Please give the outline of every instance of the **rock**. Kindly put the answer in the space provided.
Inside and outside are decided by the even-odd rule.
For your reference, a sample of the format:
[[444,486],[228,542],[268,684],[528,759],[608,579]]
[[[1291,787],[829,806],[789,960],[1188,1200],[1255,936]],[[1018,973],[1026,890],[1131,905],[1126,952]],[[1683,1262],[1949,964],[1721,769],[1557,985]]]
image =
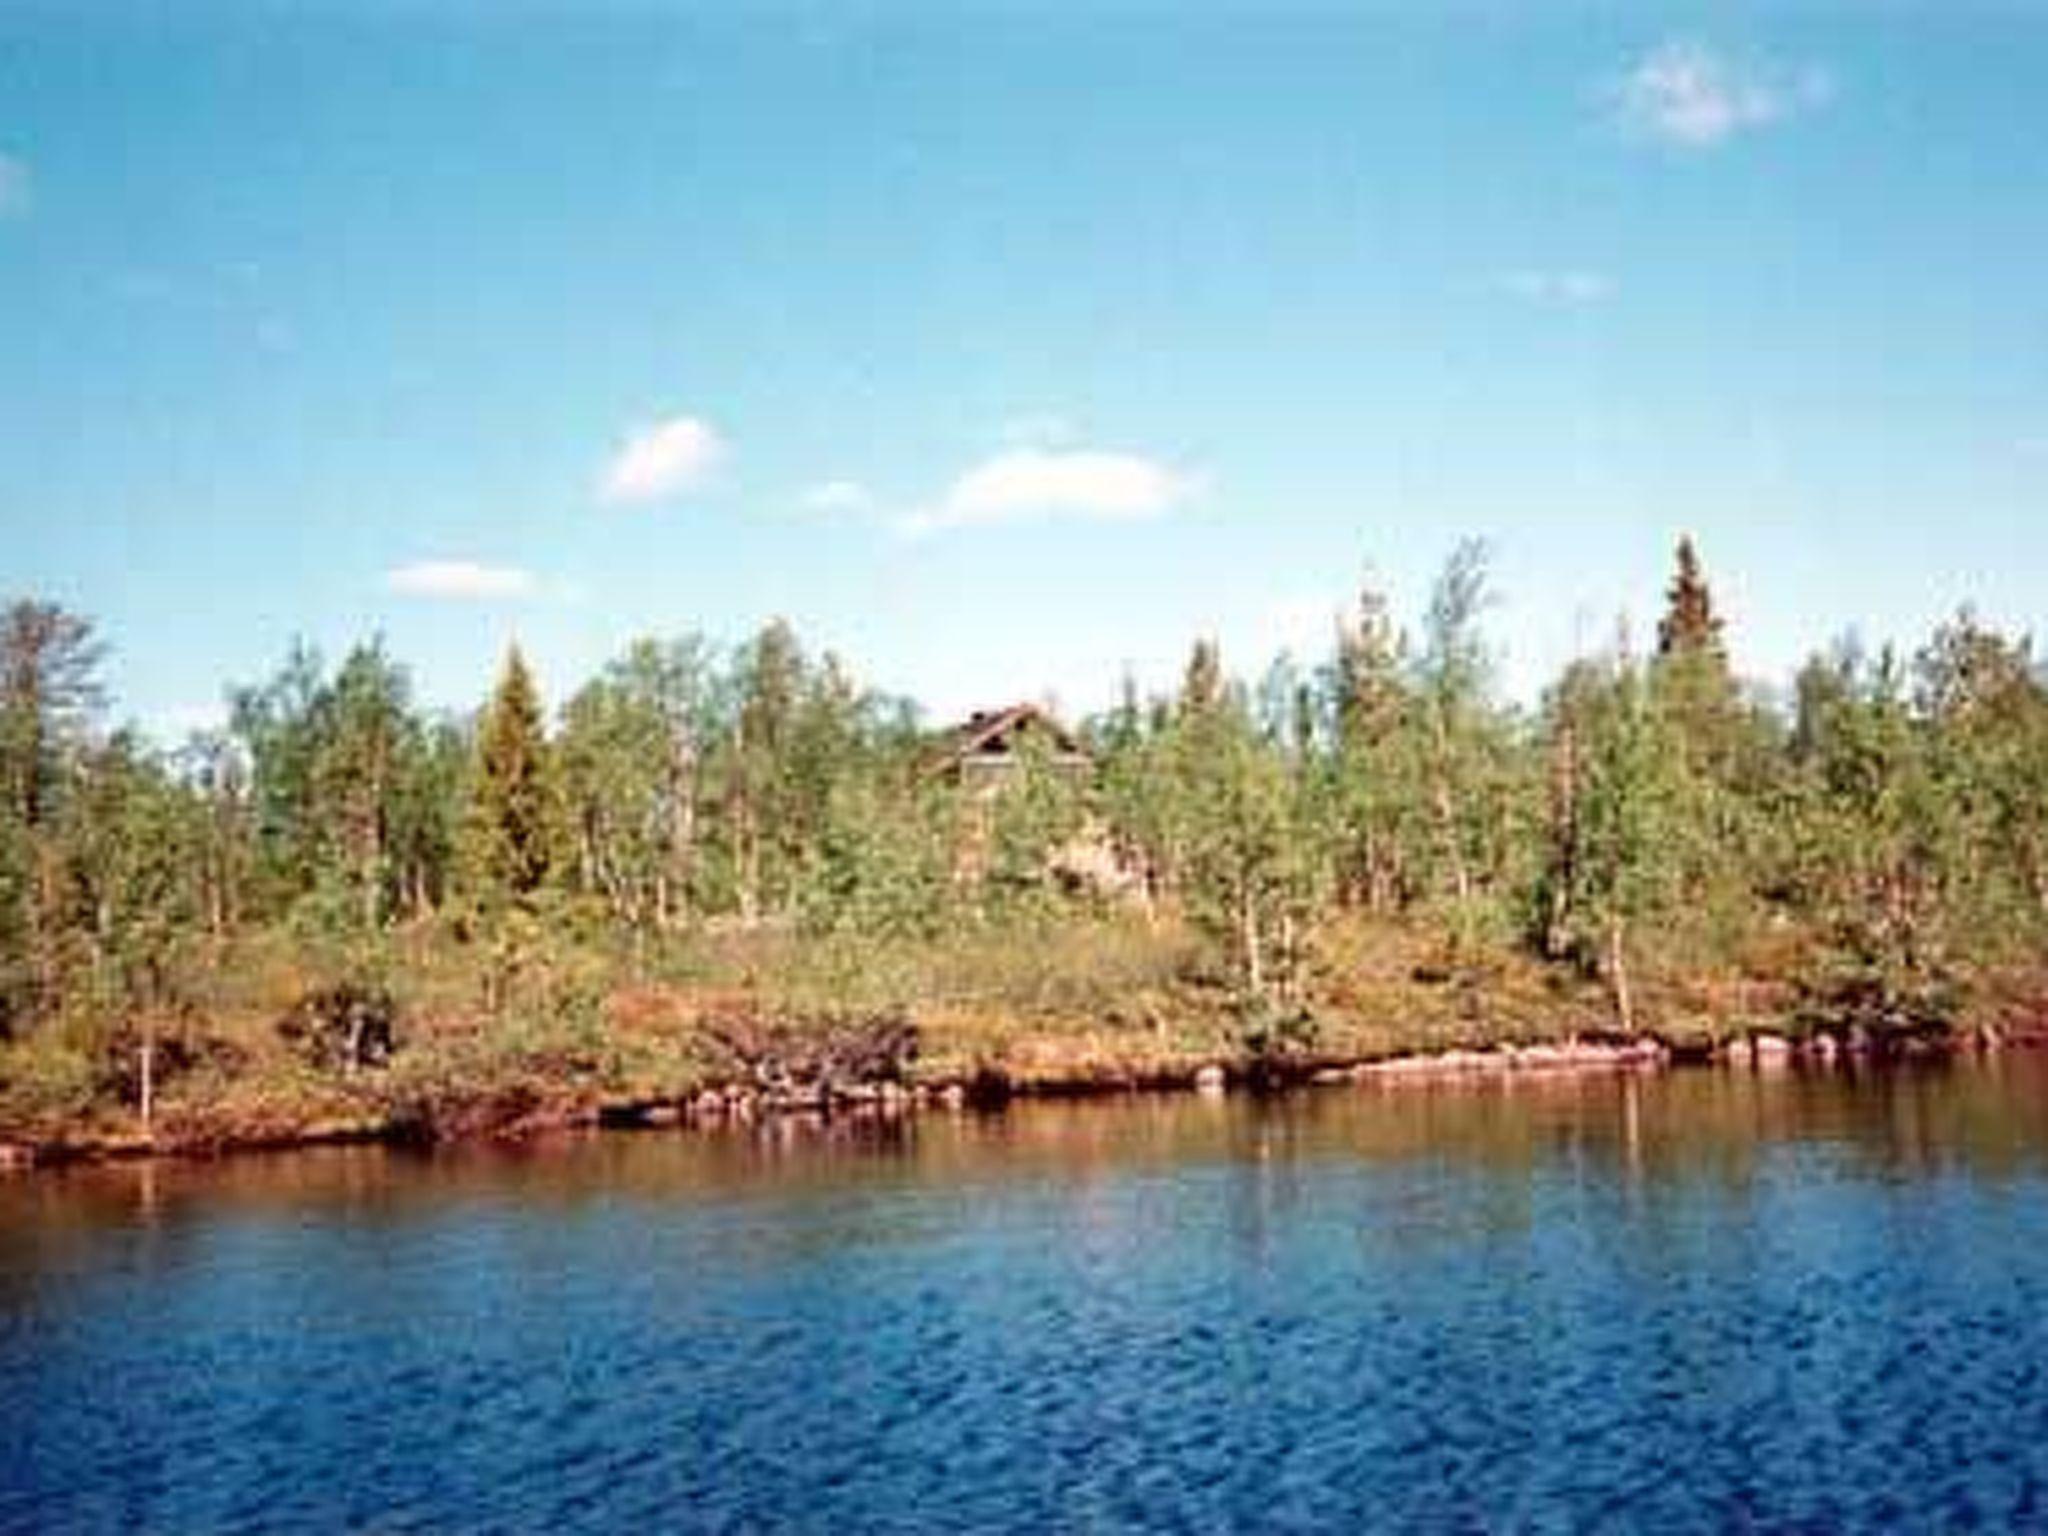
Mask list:
[[1198,1093],[1212,1096],[1221,1094],[1226,1090],[1227,1082],[1226,1073],[1220,1065],[1210,1064],[1199,1068],[1194,1076],[1193,1085]]
[[963,1084],[949,1083],[939,1090],[939,1101],[944,1108],[956,1111],[963,1109],[967,1102],[967,1091]]
[[1757,1034],[1750,1041],[1753,1061],[1758,1068],[1775,1069],[1785,1067],[1793,1052],[1792,1044],[1783,1037],[1773,1034]]

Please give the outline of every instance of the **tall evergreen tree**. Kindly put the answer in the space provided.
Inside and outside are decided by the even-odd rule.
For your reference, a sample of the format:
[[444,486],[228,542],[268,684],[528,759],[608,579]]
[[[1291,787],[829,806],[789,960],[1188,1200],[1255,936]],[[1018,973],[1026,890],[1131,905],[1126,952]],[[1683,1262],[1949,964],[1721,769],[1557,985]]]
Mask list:
[[470,821],[471,848],[475,872],[486,889],[520,898],[530,896],[546,879],[553,861],[555,824],[554,785],[539,693],[522,654],[516,645],[510,648],[478,733],[477,761]]
[[1683,653],[1709,653],[1719,656],[1722,651],[1722,621],[1715,610],[1692,537],[1684,535],[1677,544],[1675,573],[1666,595],[1666,611],[1658,626],[1658,656],[1667,657]]
[[1224,678],[1219,647],[1213,639],[1202,639],[1194,643],[1185,668],[1179,701],[1180,712],[1183,718],[1211,712],[1221,703],[1224,689]]

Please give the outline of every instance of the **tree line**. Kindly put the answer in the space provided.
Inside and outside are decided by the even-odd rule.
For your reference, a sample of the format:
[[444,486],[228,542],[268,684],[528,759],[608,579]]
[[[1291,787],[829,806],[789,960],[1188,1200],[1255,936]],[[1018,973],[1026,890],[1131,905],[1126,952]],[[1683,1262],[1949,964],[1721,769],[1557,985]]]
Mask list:
[[[1683,972],[1764,978],[1808,1016],[1887,1029],[1940,1028],[1993,979],[2030,974],[2048,934],[2048,683],[2030,645],[1962,611],[1909,654],[1838,641],[1777,694],[1737,679],[1705,574],[1684,540],[1653,640],[1640,649],[1626,634],[1567,667],[1531,709],[1501,696],[1483,624],[1492,593],[1482,545],[1456,548],[1410,627],[1377,590],[1359,593],[1321,659],[1279,658],[1253,681],[1231,675],[1212,641],[1194,645],[1177,692],[1145,698],[1127,680],[1119,705],[1078,726],[1092,766],[1079,775],[1026,745],[1013,784],[992,797],[962,787],[911,703],[861,688],[837,657],[812,654],[783,621],[728,650],[697,636],[636,642],[551,712],[516,648],[481,708],[468,718],[423,708],[380,639],[355,646],[334,665],[300,644],[268,679],[231,691],[227,725],[168,748],[106,723],[102,643],[88,618],[28,597],[0,612],[0,1026],[15,1037],[55,1020],[176,1007],[251,934],[289,934],[341,971],[389,963],[398,937],[429,928],[477,951],[491,1004],[527,944],[564,937],[627,960],[708,931],[774,931],[939,942],[965,927],[1054,924],[1117,912],[1201,934],[1216,975],[1253,1007],[1308,1007],[1332,925],[1385,923],[1432,935],[1448,975],[1482,977],[1489,957],[1518,950],[1604,986],[1620,1029],[1645,1026],[1644,979]],[[1073,879],[1065,852],[1092,847],[1118,880]]]

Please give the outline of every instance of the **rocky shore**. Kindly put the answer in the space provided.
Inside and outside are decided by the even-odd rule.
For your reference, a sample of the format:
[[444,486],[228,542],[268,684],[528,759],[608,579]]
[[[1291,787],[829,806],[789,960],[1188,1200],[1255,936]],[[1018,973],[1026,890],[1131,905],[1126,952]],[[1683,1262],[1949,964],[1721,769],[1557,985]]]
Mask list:
[[745,1126],[781,1116],[850,1117],[993,1110],[1014,1099],[1103,1097],[1142,1092],[1274,1092],[1349,1086],[1374,1089],[1493,1086],[1579,1075],[1680,1070],[1820,1071],[2045,1043],[2048,1035],[1986,1029],[1951,1036],[1897,1040],[1819,1035],[1803,1041],[1762,1031],[1710,1045],[1675,1044],[1656,1037],[1575,1039],[1403,1053],[1363,1061],[1308,1056],[1156,1061],[1108,1070],[1096,1062],[1022,1073],[986,1066],[968,1075],[909,1081],[884,1080],[767,1086],[732,1083],[675,1095],[610,1095],[580,1091],[483,1094],[393,1113],[254,1124],[188,1118],[173,1126],[82,1129],[38,1138],[0,1139],[0,1173],[101,1160],[167,1156],[200,1157],[345,1144],[435,1145],[480,1140],[516,1140],[565,1131]]

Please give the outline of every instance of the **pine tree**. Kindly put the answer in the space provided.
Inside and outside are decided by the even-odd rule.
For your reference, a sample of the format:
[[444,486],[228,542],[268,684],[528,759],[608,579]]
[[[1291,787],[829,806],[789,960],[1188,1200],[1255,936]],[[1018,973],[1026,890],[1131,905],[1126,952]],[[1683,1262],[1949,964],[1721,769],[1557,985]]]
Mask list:
[[1720,659],[1723,655],[1722,620],[1715,612],[1711,596],[1692,538],[1682,535],[1676,550],[1676,572],[1667,593],[1667,607],[1658,629],[1658,656],[1669,657],[1684,654],[1708,654]]
[[1204,639],[1195,642],[1185,668],[1179,700],[1179,711],[1182,719],[1213,712],[1222,700],[1224,684],[1219,647],[1214,640]]
[[1772,770],[1771,725],[1760,709],[1746,706],[1726,653],[1724,630],[1691,538],[1678,542],[1675,574],[1666,594],[1666,610],[1659,624],[1657,653],[1648,671],[1649,697],[1663,728],[1660,742],[1673,758],[1665,774],[1668,797],[1663,829],[1698,942],[1709,929],[1728,939],[1757,916],[1750,877],[1772,839],[1768,801]]
[[479,730],[470,830],[475,873],[487,889],[526,898],[539,888],[549,873],[553,855],[554,815],[552,772],[538,691],[523,657],[516,645],[508,651],[501,675]]

